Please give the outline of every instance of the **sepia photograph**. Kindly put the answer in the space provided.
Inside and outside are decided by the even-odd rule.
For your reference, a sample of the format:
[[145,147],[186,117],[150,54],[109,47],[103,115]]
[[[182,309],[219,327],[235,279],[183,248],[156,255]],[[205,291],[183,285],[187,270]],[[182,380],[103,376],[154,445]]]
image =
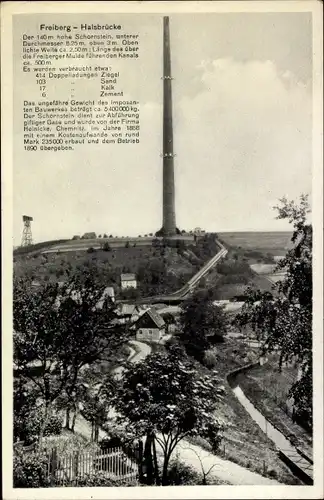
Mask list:
[[322,58],[315,35],[322,5],[311,2],[271,2],[268,12],[259,2],[209,2],[194,6],[189,2],[153,2],[130,6],[134,2],[82,2],[78,3],[9,2],[4,6],[2,20],[3,53],[2,120],[10,124],[2,139],[5,145],[2,219],[6,233],[3,266],[3,386],[6,392],[3,435],[10,459],[6,498],[76,498],[90,487],[108,496],[126,488],[123,498],[163,495],[189,497],[187,487],[201,486],[202,495],[235,490],[236,499],[245,491],[274,498],[316,498],[322,491],[322,432],[315,428],[322,423],[322,293],[321,275],[322,249],[322,220],[319,205],[322,195],[320,127],[314,120],[319,117]]

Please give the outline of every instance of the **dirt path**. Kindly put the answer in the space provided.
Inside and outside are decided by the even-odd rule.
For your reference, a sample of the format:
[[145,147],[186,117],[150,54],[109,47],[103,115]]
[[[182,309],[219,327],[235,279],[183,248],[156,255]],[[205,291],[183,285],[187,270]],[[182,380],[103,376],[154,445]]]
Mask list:
[[208,478],[215,477],[234,485],[277,485],[282,484],[277,481],[264,477],[230,461],[222,459],[201,448],[200,446],[194,445],[184,440],[175,448],[175,453],[178,453],[179,458],[188,465],[190,465],[200,473],[202,473],[202,469],[206,473],[212,467],[211,473],[207,476]]
[[[145,358],[151,351],[151,347],[147,344],[135,340],[129,341],[130,347],[130,353],[128,359],[133,363],[137,362]],[[90,441],[91,439],[91,424],[80,414],[76,417],[75,428],[75,432],[85,437]],[[113,372],[117,379],[120,378],[123,370],[123,366],[119,366],[121,367],[116,368]],[[99,428],[99,439],[107,438],[108,436],[106,432],[103,429]],[[113,408],[109,412],[109,417],[112,418],[117,416]],[[135,349],[130,346],[134,345]]]

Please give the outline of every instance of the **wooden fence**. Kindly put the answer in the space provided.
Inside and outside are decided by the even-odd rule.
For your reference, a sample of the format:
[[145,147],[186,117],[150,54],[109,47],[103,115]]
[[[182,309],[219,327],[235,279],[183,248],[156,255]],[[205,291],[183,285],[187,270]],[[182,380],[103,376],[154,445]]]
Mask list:
[[107,486],[114,482],[118,487],[118,482],[122,481],[124,483],[138,481],[139,469],[138,461],[129,457],[120,447],[115,449],[100,450],[93,452],[76,452],[68,454],[59,455],[55,448],[50,451],[36,452],[46,459],[45,474],[52,486],[79,486],[84,485],[85,480],[92,479],[99,474],[103,482],[102,486],[104,486],[104,480],[107,479]]

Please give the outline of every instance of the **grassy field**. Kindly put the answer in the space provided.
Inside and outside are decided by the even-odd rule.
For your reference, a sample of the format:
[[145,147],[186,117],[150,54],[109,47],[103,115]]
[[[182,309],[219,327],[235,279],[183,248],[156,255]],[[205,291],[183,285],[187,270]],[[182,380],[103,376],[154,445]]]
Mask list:
[[260,250],[266,253],[270,253],[273,255],[285,255],[286,251],[290,248],[290,239],[293,233],[289,232],[221,232],[223,233],[218,233],[220,238],[224,241],[225,245],[239,247],[246,249]]
[[278,361],[276,357],[272,357],[269,362],[261,367],[254,368],[243,376],[239,376],[238,380],[240,385],[245,393],[259,410],[263,414],[288,438],[291,437],[296,444],[308,455],[312,456],[312,436],[303,429],[298,424],[293,423],[287,412],[286,402],[289,389],[296,378],[297,374],[297,368],[293,366],[284,366],[280,373],[278,369]]
[[[87,239],[65,240],[56,244],[55,240],[52,245],[47,245],[47,248],[44,248],[44,252],[51,252],[56,251],[63,252],[81,250],[86,250],[90,247],[97,249],[102,248],[105,243],[109,244],[111,248],[120,248],[125,247],[125,245],[145,247],[152,246],[152,241],[157,239],[152,235],[147,235],[141,236],[137,236],[113,237]],[[173,239],[180,239],[189,244],[194,241],[194,235],[182,234],[180,235],[176,235]],[[157,238],[161,240],[163,238]]]
[[[219,344],[216,348],[216,359],[217,357],[216,369],[220,378],[224,383],[226,390],[226,394],[219,407],[219,415],[228,425],[225,432],[220,452],[224,458],[228,459],[258,473],[272,477],[285,484],[301,484],[286,466],[278,457],[274,444],[272,442],[252,419],[248,413],[235,396],[226,381],[226,376],[230,371],[254,360],[258,358],[256,351],[252,349],[248,350],[238,339],[227,339],[224,344]],[[199,444],[207,446],[203,440],[199,439]],[[208,370],[200,365],[200,370],[208,372]],[[266,472],[264,469],[265,464]]]
[[258,289],[271,292],[272,290],[272,284],[267,277],[254,273],[249,279],[249,282],[245,284],[237,283],[222,284],[218,284],[218,280],[219,276],[216,270],[212,270],[209,274],[206,279],[206,283],[208,287],[217,287],[218,299],[221,300],[228,300],[235,296],[240,296],[244,294],[248,286],[251,286]]
[[260,263],[250,264],[250,266],[254,272],[255,271],[257,274],[264,275],[272,274],[276,266],[276,264],[268,264]]

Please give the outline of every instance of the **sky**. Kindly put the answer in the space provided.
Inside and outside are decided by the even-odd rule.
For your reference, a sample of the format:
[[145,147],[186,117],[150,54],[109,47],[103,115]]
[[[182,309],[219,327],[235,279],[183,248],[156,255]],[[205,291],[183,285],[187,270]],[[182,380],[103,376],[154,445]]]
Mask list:
[[[176,205],[177,227],[189,230],[199,226],[208,231],[261,231],[290,229],[284,221],[276,221],[273,207],[283,195],[295,200],[302,193],[311,193],[312,163],[312,38],[311,15],[307,13],[211,13],[207,14],[171,14],[170,22],[173,98]],[[141,46],[139,60],[118,60],[114,65],[119,72],[126,98],[139,100],[141,109],[141,144],[91,146],[70,152],[34,153],[24,151],[22,136],[22,101],[36,97],[35,84],[22,73],[19,58],[21,32],[35,33],[39,22],[62,22],[63,18],[52,15],[16,16],[14,24],[14,51],[17,55],[14,67],[14,158],[13,175],[14,245],[20,245],[22,230],[22,214],[33,216],[32,226],[34,242],[69,237],[89,231],[128,236],[154,232],[161,227],[162,215],[162,53],[162,15],[101,15],[73,15],[74,22],[121,22],[125,33],[139,33]],[[94,84],[76,86],[76,99],[96,96]],[[67,95],[69,84],[63,82],[52,88],[50,94],[59,100]],[[64,22],[72,22],[66,15]]]

